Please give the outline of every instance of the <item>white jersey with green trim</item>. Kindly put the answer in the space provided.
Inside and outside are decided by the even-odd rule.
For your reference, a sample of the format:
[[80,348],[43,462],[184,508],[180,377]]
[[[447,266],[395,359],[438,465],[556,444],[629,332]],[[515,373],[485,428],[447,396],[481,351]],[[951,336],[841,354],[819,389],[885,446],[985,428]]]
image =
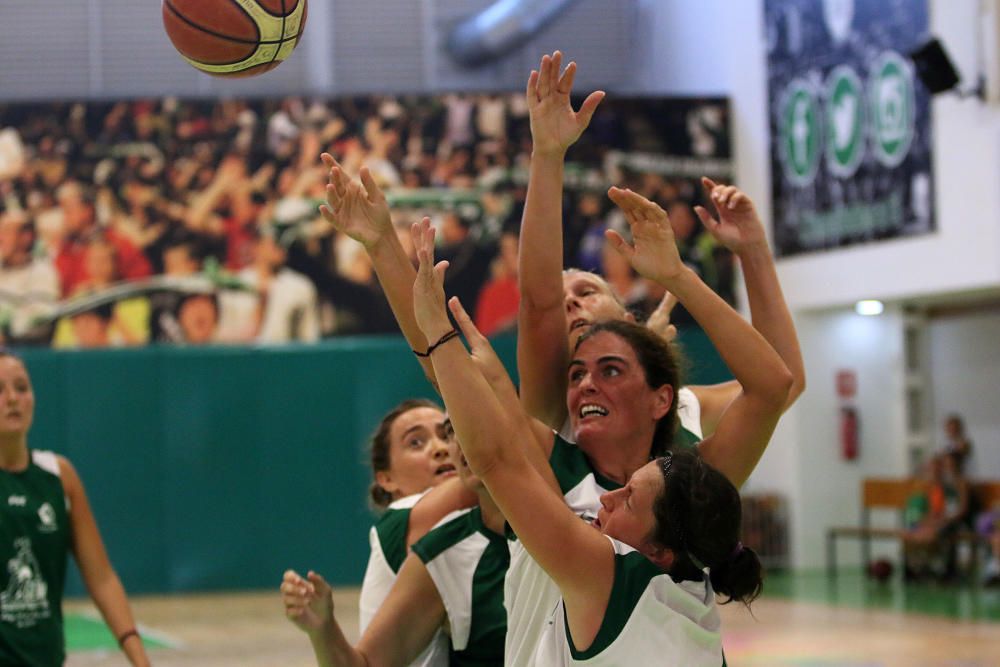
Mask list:
[[[505,665],[518,667],[535,664],[535,653],[543,634],[551,623],[555,609],[562,597],[555,583],[527,552],[515,537],[510,543],[510,564],[505,583],[505,605],[508,615],[508,630],[505,648]],[[592,466],[582,451],[563,433],[571,431],[569,419],[560,433],[556,434],[550,459],[550,463],[566,502],[570,509],[584,520],[592,520],[601,506],[600,497],[607,492],[621,487],[621,485],[600,475]],[[701,438],[700,404],[696,395],[686,386],[678,390],[678,417],[681,427],[679,440],[692,444]]]
[[[371,550],[362,585],[359,601],[359,633],[363,633],[388,595],[397,577],[397,573],[407,552],[406,535],[410,511],[427,491],[402,498],[391,503],[375,525],[370,529],[369,538]],[[447,637],[439,630],[433,640],[408,667],[448,667],[449,645]]]
[[[509,533],[510,563],[504,586],[504,602],[508,617],[508,629],[505,646],[505,665],[520,667],[532,665],[537,647],[561,597],[557,585],[525,549],[513,533]],[[554,442],[549,461],[568,506],[584,520],[593,520],[600,506],[600,497],[608,491],[620,488],[620,484],[599,475],[593,468],[583,451],[554,433]]]
[[508,547],[504,537],[489,530],[482,521],[481,508],[476,507],[452,512],[412,546],[412,551],[425,564],[446,609],[452,649],[450,667],[481,667],[502,665],[506,630],[506,615],[503,603],[503,586],[509,560]]
[[609,537],[615,551],[615,579],[605,615],[596,637],[586,650],[580,651],[574,645],[567,626],[564,604],[560,598],[547,623],[532,662],[522,664],[540,667],[608,667],[676,664],[685,667],[718,667],[724,664],[721,639],[721,625],[707,569],[703,581],[675,581],[633,548]]

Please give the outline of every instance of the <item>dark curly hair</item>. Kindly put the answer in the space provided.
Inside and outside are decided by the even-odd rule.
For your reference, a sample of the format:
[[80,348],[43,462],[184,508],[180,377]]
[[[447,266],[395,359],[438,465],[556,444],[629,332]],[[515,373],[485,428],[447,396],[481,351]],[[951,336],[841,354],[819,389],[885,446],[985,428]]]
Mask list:
[[709,567],[713,589],[728,598],[726,602],[736,600],[748,605],[760,594],[763,584],[763,570],[756,552],[740,543],[741,501],[738,490],[724,475],[704,461],[697,453],[690,451],[676,451],[656,460],[664,479],[664,488],[654,502],[653,510],[656,523],[651,539],[654,544],[671,549],[676,556],[670,573],[676,578],[697,578],[703,567]]

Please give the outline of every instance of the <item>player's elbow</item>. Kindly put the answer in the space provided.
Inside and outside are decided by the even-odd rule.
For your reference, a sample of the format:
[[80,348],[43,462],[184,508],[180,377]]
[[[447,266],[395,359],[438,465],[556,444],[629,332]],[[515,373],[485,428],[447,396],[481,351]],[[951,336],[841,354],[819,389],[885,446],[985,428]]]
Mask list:
[[769,378],[766,386],[762,388],[761,397],[768,405],[773,406],[779,411],[783,411],[788,404],[789,399],[795,383],[795,379],[792,373],[787,367],[782,364]]
[[791,387],[790,385],[784,408],[787,410],[791,405],[795,403],[805,390],[806,386],[806,378],[803,370],[791,373],[792,379]]
[[550,289],[543,285],[537,280],[525,280],[522,273],[519,280],[518,287],[520,295],[519,308],[519,316],[541,317],[557,309],[561,314],[564,307],[564,295],[561,280],[558,285],[558,289]]

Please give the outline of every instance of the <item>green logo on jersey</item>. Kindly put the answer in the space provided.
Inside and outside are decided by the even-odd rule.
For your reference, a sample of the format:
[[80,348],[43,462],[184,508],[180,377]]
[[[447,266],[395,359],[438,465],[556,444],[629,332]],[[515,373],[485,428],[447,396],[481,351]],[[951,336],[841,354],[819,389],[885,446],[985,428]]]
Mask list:
[[842,65],[833,69],[827,77],[825,87],[827,128],[826,159],[828,168],[834,176],[845,178],[852,176],[860,165],[864,152],[864,103],[863,86],[860,79],[852,68]]
[[872,124],[872,140],[875,156],[886,167],[897,167],[908,154],[914,134],[915,108],[913,73],[909,64],[898,53],[887,51],[879,56],[873,64],[869,81]]
[[783,165],[785,174],[789,181],[796,185],[808,185],[813,181],[820,161],[821,123],[820,108],[812,88],[805,80],[795,79],[786,88],[780,108],[779,130],[780,136],[779,158]]

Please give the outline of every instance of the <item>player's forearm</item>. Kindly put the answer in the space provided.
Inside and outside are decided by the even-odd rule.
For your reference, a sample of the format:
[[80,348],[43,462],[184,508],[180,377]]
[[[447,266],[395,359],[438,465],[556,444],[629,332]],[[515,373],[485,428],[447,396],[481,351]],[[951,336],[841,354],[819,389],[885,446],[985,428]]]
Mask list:
[[679,275],[666,282],[665,286],[676,296],[705,332],[728,367],[742,386],[744,393],[757,395],[769,403],[785,404],[791,382],[791,373],[779,355],[763,336],[727,304],[689,269],[685,268]]
[[368,662],[364,655],[356,650],[347,640],[335,619],[331,619],[329,623],[325,624],[320,629],[313,631],[308,635],[316,657],[318,667],[367,667]]
[[565,386],[569,355],[564,315],[562,311],[549,313],[542,317],[532,317],[522,310],[519,314],[517,345],[517,365],[520,382],[520,402],[528,414],[556,429],[561,428],[565,415]]
[[564,392],[564,378],[568,355],[566,338],[562,270],[563,263],[562,210],[563,172],[563,153],[545,153],[532,155],[528,192],[521,229],[519,257],[519,285],[521,296],[518,318],[517,366],[521,382],[520,401],[529,414],[558,429],[565,415]]
[[98,582],[85,582],[92,598],[115,639],[123,639],[122,649],[132,665],[145,666],[149,663],[140,637],[124,636],[137,627],[123,586],[115,573],[111,572]]
[[[386,235],[368,250],[374,269],[400,329],[411,349],[424,352],[428,346],[428,342],[416,322],[413,309],[413,284],[416,278],[416,271],[397,236],[393,233]],[[437,386],[432,364],[428,358],[417,358],[431,385]]]
[[792,385],[785,406],[786,410],[805,389],[804,364],[799,343],[792,318],[783,295],[771,252],[765,242],[742,249],[739,255],[746,286],[753,325],[771,345],[781,358],[792,375]]
[[[464,455],[477,475],[494,467],[505,454],[502,433],[511,438],[514,429],[518,426],[501,406],[487,381],[475,366],[460,340],[452,340],[434,351],[432,358],[442,397]],[[523,453],[517,448],[508,448],[508,455],[517,456]]]
[[563,265],[562,206],[564,159],[562,153],[532,154],[529,172],[529,181],[521,227],[519,254],[519,282],[522,308],[542,309],[557,308],[561,310],[563,299],[562,272]]

